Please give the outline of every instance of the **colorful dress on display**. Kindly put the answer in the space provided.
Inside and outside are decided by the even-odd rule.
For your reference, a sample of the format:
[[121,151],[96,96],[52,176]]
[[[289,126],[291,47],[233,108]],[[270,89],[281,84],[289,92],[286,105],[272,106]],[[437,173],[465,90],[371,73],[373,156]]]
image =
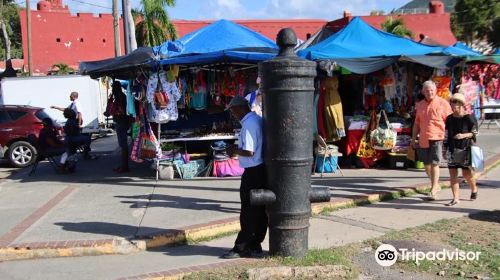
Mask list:
[[[177,102],[180,98],[180,93],[177,86],[176,82],[168,82],[165,71],[161,71],[158,73],[152,73],[148,81],[147,94],[147,100],[150,105],[148,115],[148,120],[151,122],[160,123],[164,123],[177,120],[178,116]],[[157,109],[154,105],[154,96],[155,92],[158,87],[158,83],[160,83],[161,89],[167,94],[168,98],[168,105],[164,108]]]
[[328,135],[327,140],[337,141],[341,138],[346,136],[344,122],[343,114],[342,105],[341,99],[338,90],[338,78],[335,76],[327,78],[324,82],[326,92],[324,97],[325,107],[325,114],[327,131]]
[[206,109],[208,104],[208,94],[207,85],[204,78],[202,70],[197,73],[196,80],[196,84],[194,88],[194,91],[191,97],[190,103],[190,107],[196,110],[202,110]]

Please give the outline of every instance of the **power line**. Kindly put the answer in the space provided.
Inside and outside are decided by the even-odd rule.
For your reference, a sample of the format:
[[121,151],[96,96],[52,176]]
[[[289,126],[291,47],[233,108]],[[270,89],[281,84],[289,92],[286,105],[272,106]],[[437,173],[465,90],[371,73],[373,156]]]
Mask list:
[[73,2],[77,2],[83,4],[85,4],[91,6],[107,9],[112,10],[112,8],[111,7],[103,6],[96,4],[86,2],[77,0],[72,0]]

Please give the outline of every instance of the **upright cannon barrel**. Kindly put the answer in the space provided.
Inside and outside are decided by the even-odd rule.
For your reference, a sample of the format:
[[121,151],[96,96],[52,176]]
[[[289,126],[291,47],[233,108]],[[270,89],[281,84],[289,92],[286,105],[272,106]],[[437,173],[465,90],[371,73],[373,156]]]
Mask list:
[[302,257],[308,252],[308,231],[311,212],[310,201],[329,201],[330,197],[328,189],[311,189],[311,167],[313,160],[312,152],[313,138],[312,132],[314,85],[314,79],[316,75],[316,63],[297,57],[293,50],[296,43],[296,36],[292,29],[282,29],[277,36],[277,43],[280,48],[279,54],[276,58],[259,63],[259,75],[261,79],[261,88],[263,95],[263,109],[265,137],[265,160],[268,176],[268,190],[253,190],[251,194],[251,202],[255,204],[266,204],[269,216],[270,237],[270,253],[274,255]]

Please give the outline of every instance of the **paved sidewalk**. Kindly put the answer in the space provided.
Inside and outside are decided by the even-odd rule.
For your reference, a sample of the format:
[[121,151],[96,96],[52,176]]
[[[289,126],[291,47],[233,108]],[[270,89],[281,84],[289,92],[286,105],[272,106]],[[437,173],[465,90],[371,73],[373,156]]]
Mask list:
[[[190,246],[164,247],[128,255],[116,255],[94,256],[74,258],[58,258],[16,261],[11,261],[0,263],[0,273],[3,279],[117,279],[121,278],[140,279],[145,279],[219,267],[253,261],[249,259],[233,261],[225,261],[218,257],[233,246],[235,235]],[[469,190],[462,190],[462,203],[457,207],[447,207],[443,205],[451,198],[451,192],[443,189],[442,200],[428,202],[420,195],[353,208],[336,211],[327,216],[317,216],[311,219],[311,223],[309,240],[310,248],[327,248],[364,240],[382,235],[386,232],[393,229],[398,230],[436,221],[440,219],[461,217],[486,210],[497,210],[500,191],[500,166],[485,175],[479,180],[480,186],[479,198],[476,202],[468,201]],[[267,239],[264,246],[267,251]]]
[[[223,262],[217,257],[231,247],[234,236],[192,246],[166,247],[144,251],[146,246],[150,248],[190,238],[202,237],[237,229],[237,219],[239,211],[238,179],[206,179],[162,181],[155,187],[152,171],[145,165],[134,165],[134,177],[119,177],[111,173],[116,156],[111,149],[103,149],[100,154],[110,154],[95,161],[81,161],[76,174],[66,176],[56,175],[48,165],[43,165],[32,178],[26,176],[27,170],[21,171],[0,183],[0,217],[3,222],[0,226],[0,256],[4,253],[25,258],[59,256],[74,256],[104,254],[128,254],[85,257],[0,262],[0,275],[7,275],[7,279],[110,279],[159,271],[175,272],[170,269]],[[438,217],[452,217],[495,207],[499,178],[490,174],[499,174],[498,169],[481,178],[481,183],[493,186],[481,190],[480,199],[472,205],[465,202],[458,208],[451,209],[443,206],[444,202],[426,203],[417,198],[413,198],[381,203],[371,206],[337,211],[334,216],[311,219],[311,247],[329,247],[365,239],[382,234],[387,228],[401,228],[429,222]],[[354,169],[344,171],[345,176],[313,177],[313,185],[331,186],[333,205],[367,197],[376,193],[383,193],[404,187],[428,184],[424,172],[420,170],[396,170]],[[482,145],[491,165],[499,159],[500,149],[497,144],[498,135],[485,133]],[[376,218],[396,216],[392,224]],[[133,237],[146,238],[146,243],[134,243]],[[449,172],[443,169],[442,177],[445,181]],[[365,213],[358,213],[356,209],[367,209]],[[102,139],[104,143],[115,139]]]

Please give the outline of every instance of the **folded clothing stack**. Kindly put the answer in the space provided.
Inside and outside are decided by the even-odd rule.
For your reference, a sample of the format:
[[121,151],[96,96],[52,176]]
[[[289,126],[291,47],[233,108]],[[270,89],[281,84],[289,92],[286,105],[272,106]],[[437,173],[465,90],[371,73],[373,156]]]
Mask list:
[[402,154],[406,154],[410,145],[411,140],[411,136],[407,135],[397,135],[396,141],[396,145],[392,148],[392,153]]

